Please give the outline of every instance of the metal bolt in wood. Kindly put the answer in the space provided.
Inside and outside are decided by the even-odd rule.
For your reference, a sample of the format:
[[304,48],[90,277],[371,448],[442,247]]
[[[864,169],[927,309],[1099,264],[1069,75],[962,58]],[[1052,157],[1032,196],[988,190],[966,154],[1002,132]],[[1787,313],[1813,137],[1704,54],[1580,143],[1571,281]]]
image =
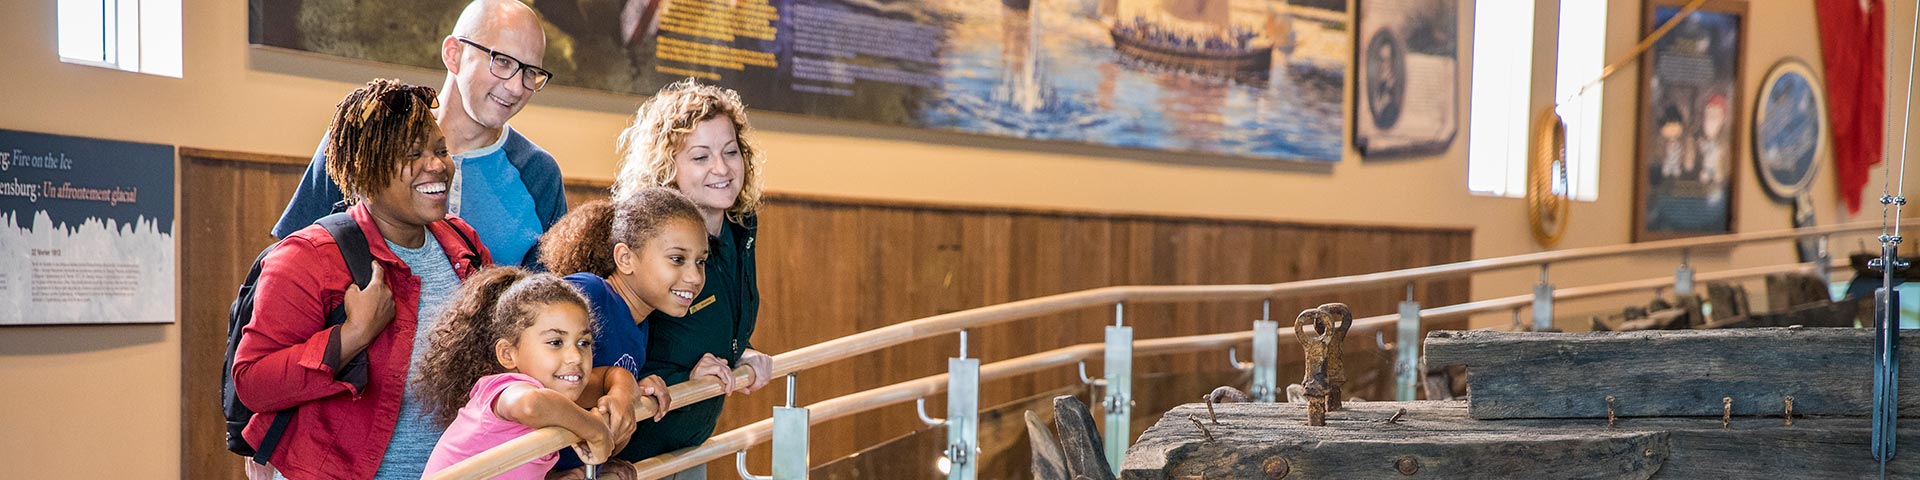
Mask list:
[[1404,456],[1395,461],[1395,468],[1402,476],[1411,476],[1417,474],[1420,468],[1419,461],[1415,458],[1411,456]]
[[1271,480],[1277,480],[1286,478],[1290,472],[1290,462],[1282,457],[1275,456],[1270,457],[1263,461],[1262,468],[1267,478]]

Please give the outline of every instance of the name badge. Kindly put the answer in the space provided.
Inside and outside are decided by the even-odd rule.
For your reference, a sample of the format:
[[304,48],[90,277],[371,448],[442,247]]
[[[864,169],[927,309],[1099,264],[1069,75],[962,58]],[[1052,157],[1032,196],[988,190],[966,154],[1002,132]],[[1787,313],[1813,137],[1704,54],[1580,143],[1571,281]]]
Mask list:
[[697,312],[710,305],[716,301],[717,296],[710,296],[700,301],[691,307],[689,314]]

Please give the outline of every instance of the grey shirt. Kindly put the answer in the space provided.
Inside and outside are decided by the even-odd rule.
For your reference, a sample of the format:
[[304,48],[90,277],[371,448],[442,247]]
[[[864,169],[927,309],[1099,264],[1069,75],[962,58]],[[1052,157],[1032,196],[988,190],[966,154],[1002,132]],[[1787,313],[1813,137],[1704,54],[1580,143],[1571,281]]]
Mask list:
[[[460,285],[460,280],[438,242],[429,230],[422,246],[416,249],[407,249],[388,241],[387,245],[421,282],[418,319],[408,371],[410,376],[417,370],[429,347],[428,340],[431,331],[440,319],[440,315]],[[421,477],[427,462],[444,429],[429,418],[410,381],[403,397],[401,412],[391,440],[375,475],[375,479],[400,479],[415,480]]]

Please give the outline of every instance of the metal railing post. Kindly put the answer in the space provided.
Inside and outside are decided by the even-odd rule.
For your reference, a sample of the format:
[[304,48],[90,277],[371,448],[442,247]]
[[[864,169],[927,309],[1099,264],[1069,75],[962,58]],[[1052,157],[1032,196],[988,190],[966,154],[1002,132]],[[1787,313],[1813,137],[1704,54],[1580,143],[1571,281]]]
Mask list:
[[1413,285],[1409,284],[1407,288],[1407,299],[1399,304],[1399,317],[1397,323],[1397,339],[1394,346],[1397,359],[1395,364],[1396,382],[1395,394],[1397,401],[1412,401],[1416,399],[1416,390],[1419,384],[1418,357],[1421,347],[1421,342],[1419,334],[1421,323],[1419,302],[1414,300]]
[[967,357],[967,330],[960,330],[959,358],[949,358],[948,415],[946,422],[948,444],[945,454],[949,462],[947,478],[951,480],[972,480],[976,477],[978,414],[978,386],[980,371],[979,359]]
[[1690,295],[1694,292],[1694,272],[1690,265],[1689,261],[1690,251],[1683,249],[1681,252],[1681,261],[1675,272],[1674,293],[1681,296]]
[[1553,329],[1553,285],[1548,282],[1548,264],[1540,264],[1540,281],[1535,287],[1532,305],[1533,331],[1547,331]]
[[1111,470],[1117,476],[1130,439],[1132,345],[1132,328],[1124,325],[1124,304],[1115,303],[1115,325],[1106,328],[1104,357],[1107,394],[1102,403],[1106,412],[1105,449]]
[[772,476],[759,476],[751,474],[746,467],[746,450],[736,452],[736,472],[745,480],[803,480],[809,477],[809,432],[810,416],[807,408],[795,406],[796,390],[796,375],[790,374],[786,376],[787,382],[786,406],[774,406],[772,444]]
[[1818,238],[1817,243],[1817,252],[1815,270],[1816,276],[1821,280],[1823,288],[1827,288],[1829,300],[1831,300],[1832,270],[1832,257],[1829,242],[1831,237],[1824,235]]
[[1270,319],[1270,299],[1262,303],[1262,317],[1255,321],[1253,327],[1253,375],[1250,388],[1253,399],[1258,402],[1275,402],[1277,393],[1278,323]]

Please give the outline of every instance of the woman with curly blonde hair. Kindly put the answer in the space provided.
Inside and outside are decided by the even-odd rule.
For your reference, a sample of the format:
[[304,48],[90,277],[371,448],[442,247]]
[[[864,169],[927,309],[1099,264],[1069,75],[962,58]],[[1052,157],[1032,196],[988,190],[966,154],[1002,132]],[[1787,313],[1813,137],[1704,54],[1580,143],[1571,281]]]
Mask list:
[[[621,134],[618,142],[622,165],[613,187],[615,205],[652,187],[669,187],[689,197],[699,209],[710,248],[705,285],[693,301],[688,314],[678,318],[655,311],[646,321],[652,325],[642,375],[660,375],[669,385],[708,375],[719,380],[728,392],[750,393],[766,385],[772,376],[771,357],[753,349],[750,340],[755,327],[759,300],[753,250],[761,195],[763,158],[752,143],[746,108],[736,91],[686,80],[668,85],[639,107],[632,125]],[[620,459],[635,461],[704,442],[712,433],[724,402],[724,396],[674,410],[659,422],[641,424]],[[730,370],[737,367],[748,367],[752,373],[750,382],[736,383]],[[704,468],[697,467],[681,477],[704,477]]]

